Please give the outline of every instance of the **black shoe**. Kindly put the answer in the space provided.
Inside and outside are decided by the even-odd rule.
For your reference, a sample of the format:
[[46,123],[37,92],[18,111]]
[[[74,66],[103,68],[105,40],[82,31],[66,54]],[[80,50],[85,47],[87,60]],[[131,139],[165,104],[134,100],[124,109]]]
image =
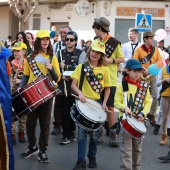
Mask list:
[[56,135],[61,134],[61,127],[59,125],[58,127],[56,126],[55,125],[51,133],[52,135]]
[[20,158],[27,158],[34,154],[38,153],[38,151],[39,151],[37,146],[34,148],[33,148],[29,146],[28,145],[28,150],[20,155]]
[[58,143],[61,145],[65,145],[69,143],[70,143],[70,141],[67,137],[63,137],[61,141]]
[[16,135],[12,134],[11,138],[12,136],[12,145],[15,145],[16,143]]
[[97,168],[97,165],[95,156],[90,156],[89,159],[89,163],[88,167],[91,168]]
[[86,170],[86,162],[82,161],[83,160],[78,160],[75,167],[74,166],[73,170]]
[[76,141],[76,137],[73,131],[70,136],[70,139],[68,140],[72,141]]
[[50,162],[45,152],[39,152],[38,155],[38,160],[42,163],[49,163]]
[[20,143],[25,143],[26,141],[24,134],[24,132],[19,132],[18,134],[18,138]]
[[160,125],[156,124],[155,124],[153,132],[154,135],[158,135],[160,127]]
[[166,161],[169,161],[170,159],[170,150],[167,155],[167,156],[158,157],[158,159]]

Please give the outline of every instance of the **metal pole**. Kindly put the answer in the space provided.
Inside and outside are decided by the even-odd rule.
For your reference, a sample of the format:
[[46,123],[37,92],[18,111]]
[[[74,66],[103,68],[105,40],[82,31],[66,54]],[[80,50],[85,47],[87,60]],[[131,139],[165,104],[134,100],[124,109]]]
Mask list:
[[[141,44],[145,43],[143,41],[143,31],[141,34]],[[145,10],[143,8],[141,12],[143,14],[145,14]]]

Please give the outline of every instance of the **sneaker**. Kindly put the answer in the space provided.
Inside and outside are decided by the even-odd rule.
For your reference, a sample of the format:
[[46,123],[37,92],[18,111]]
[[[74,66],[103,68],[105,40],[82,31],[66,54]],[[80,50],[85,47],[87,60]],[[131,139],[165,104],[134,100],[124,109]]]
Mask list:
[[20,143],[25,143],[26,141],[24,134],[24,132],[19,132],[18,134],[18,138]]
[[70,143],[70,141],[67,137],[63,137],[61,141],[58,143],[61,145],[65,145],[69,143]]
[[170,159],[170,150],[167,155],[168,156],[163,156],[157,158],[164,161],[169,161]]
[[38,151],[39,151],[37,146],[34,148],[33,148],[29,146],[28,145],[28,150],[20,155],[20,158],[26,158],[30,157],[30,156],[38,153]]
[[16,135],[12,134],[11,138],[12,136],[12,145],[15,145],[16,143]]
[[76,141],[76,137],[73,131],[70,136],[70,139],[68,140],[72,141]]
[[97,168],[96,157],[94,156],[90,156],[89,159],[89,163],[88,167],[91,168]]
[[74,166],[73,170],[86,170],[86,162],[85,162],[82,160],[78,160],[75,167]]
[[52,135],[56,135],[61,134],[61,127],[59,125],[58,127],[56,126],[55,125],[51,133]]
[[110,132],[109,139],[110,137],[110,146],[113,147],[118,147],[119,146],[119,142],[117,141],[117,137],[116,132]]
[[38,160],[42,163],[49,163],[50,162],[45,152],[39,152],[38,155]]

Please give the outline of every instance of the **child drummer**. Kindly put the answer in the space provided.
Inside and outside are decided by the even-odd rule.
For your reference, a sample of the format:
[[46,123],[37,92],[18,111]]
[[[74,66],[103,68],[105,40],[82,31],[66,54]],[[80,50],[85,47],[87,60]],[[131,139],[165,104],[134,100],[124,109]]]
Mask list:
[[[14,94],[17,90],[21,81],[22,75],[23,75],[24,67],[24,61],[26,57],[26,53],[27,47],[25,43],[21,42],[17,42],[13,45],[15,46],[12,48],[14,52],[14,60],[11,61],[12,71],[13,75],[13,79],[11,85],[11,93]],[[24,134],[25,134],[26,126],[26,115],[24,115],[19,119],[18,130],[18,138],[20,143],[25,143],[26,141]],[[13,122],[12,125],[12,141],[13,145],[16,144],[16,136],[17,126],[17,122]]]
[[[106,105],[110,92],[111,81],[110,80],[110,74],[108,69],[105,65],[104,67],[105,61],[104,62],[105,52],[105,48],[103,44],[101,44],[99,40],[95,40],[92,44],[90,48],[87,53],[88,62],[83,65],[84,67],[85,77],[84,75],[82,86],[82,90],[79,89],[80,82],[81,76],[82,64],[78,65],[78,66],[71,76],[73,80],[72,82],[72,86],[71,86],[73,90],[78,96],[80,101],[82,102],[86,102],[86,97],[97,101],[100,102],[100,96],[101,92],[105,89],[105,94],[103,104],[103,109],[107,111],[107,107]],[[87,138],[87,134],[91,135],[90,136],[89,148],[87,156],[89,159],[89,168],[95,168],[97,167],[96,158],[97,149],[98,137],[98,131],[89,131],[80,127],[78,127],[78,160],[76,166],[72,169],[75,170],[82,170],[86,169],[86,161],[85,157],[86,153]],[[93,114],[95,113],[90,113]]]
[[[36,39],[34,43],[34,51],[27,58],[27,59],[24,64],[24,74],[20,83],[19,87],[22,88],[27,84],[28,84],[34,81],[38,76],[43,75],[50,75],[50,76],[56,83],[60,80],[61,76],[60,72],[59,65],[57,58],[53,56],[53,52],[52,47],[50,41],[50,36],[48,31],[46,30],[39,30],[36,35]],[[38,153],[38,160],[42,163],[48,163],[50,162],[46,154],[46,152],[48,144],[50,125],[51,113],[52,103],[52,99],[50,99],[38,107],[29,114],[27,116],[26,126],[28,141],[28,148],[25,152],[20,155],[21,158],[27,158],[34,154]],[[37,120],[39,119],[40,128],[39,141],[39,147],[38,149],[36,138],[35,131],[36,133]],[[38,55],[43,59],[47,59],[45,60],[49,61],[44,64],[40,63],[42,62],[37,62],[33,59]]]
[[[119,116],[121,121],[123,117],[123,111],[126,115],[125,118],[127,115],[134,116],[132,115],[137,115],[136,121],[142,122],[145,117],[145,115],[149,112],[151,105],[150,94],[148,89],[148,85],[144,82],[141,82],[140,79],[143,69],[141,64],[139,61],[134,59],[130,59],[127,63],[125,69],[126,67],[126,73],[128,74],[120,84],[118,85],[115,96],[115,107],[120,110]],[[123,127],[121,127],[120,136],[120,146],[121,164],[120,169],[123,170],[127,170],[134,169],[138,170],[141,169],[141,159],[142,145],[143,137],[139,138],[134,138],[129,135],[124,131],[123,132]]]

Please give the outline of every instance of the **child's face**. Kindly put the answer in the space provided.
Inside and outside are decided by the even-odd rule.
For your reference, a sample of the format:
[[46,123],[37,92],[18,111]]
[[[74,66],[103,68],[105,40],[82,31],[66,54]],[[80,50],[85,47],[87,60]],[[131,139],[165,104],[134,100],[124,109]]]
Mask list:
[[96,52],[98,51],[91,50],[90,53],[90,61],[97,62],[101,57],[101,52]]
[[41,48],[42,50],[46,50],[48,48],[50,41],[51,40],[47,37],[43,38],[41,38]]
[[138,69],[136,70],[126,70],[126,71],[130,78],[131,79],[134,81],[138,81],[136,80],[140,78],[142,73],[142,69]]
[[22,34],[19,34],[17,38],[18,43],[19,41],[23,42],[23,38]]
[[14,55],[15,59],[20,59],[22,56],[23,58],[26,52],[27,51],[23,49],[21,50],[14,50]]
[[29,43],[32,43],[33,41],[32,36],[30,34],[26,34],[26,37]]
[[146,44],[150,46],[151,45],[153,45],[154,39],[154,37],[148,37],[150,38],[145,39],[147,38],[144,38]]

